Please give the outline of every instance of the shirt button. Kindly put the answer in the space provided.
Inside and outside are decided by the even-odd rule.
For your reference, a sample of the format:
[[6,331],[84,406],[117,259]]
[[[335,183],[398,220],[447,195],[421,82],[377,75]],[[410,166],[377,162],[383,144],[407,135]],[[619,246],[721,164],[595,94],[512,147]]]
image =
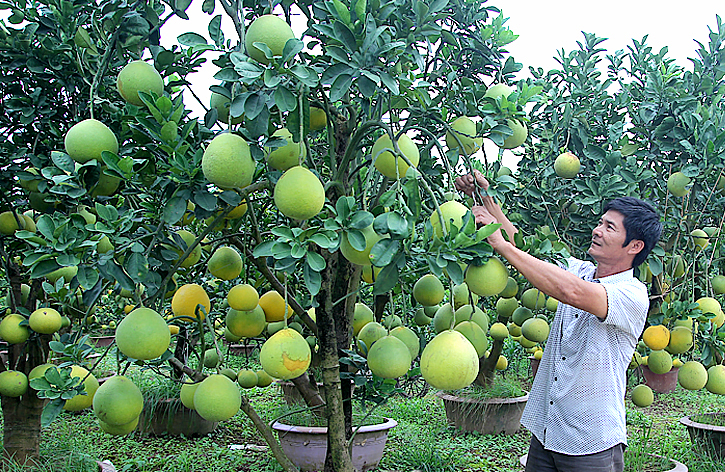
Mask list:
[[554,381],[557,381],[557,377],[554,377]]
[[578,314],[575,314],[575,318],[578,318]]
[[553,401],[550,401],[550,405],[553,405]]
[[566,359],[565,355],[564,357],[563,355],[562,360],[565,361]]

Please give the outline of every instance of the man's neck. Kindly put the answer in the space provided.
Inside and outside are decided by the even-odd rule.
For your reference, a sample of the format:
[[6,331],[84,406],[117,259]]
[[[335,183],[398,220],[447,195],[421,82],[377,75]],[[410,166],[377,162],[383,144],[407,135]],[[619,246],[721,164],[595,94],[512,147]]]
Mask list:
[[627,271],[631,269],[631,267],[614,266],[605,264],[598,264],[595,271],[595,278],[598,279],[606,277]]

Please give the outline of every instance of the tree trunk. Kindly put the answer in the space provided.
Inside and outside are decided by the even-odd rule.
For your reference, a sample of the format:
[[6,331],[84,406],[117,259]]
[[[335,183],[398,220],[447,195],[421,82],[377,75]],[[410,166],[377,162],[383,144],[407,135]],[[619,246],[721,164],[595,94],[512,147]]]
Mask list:
[[501,354],[504,342],[501,340],[494,340],[489,356],[479,359],[479,372],[474,382],[477,386],[487,387],[491,386],[495,378],[496,364],[500,355]]

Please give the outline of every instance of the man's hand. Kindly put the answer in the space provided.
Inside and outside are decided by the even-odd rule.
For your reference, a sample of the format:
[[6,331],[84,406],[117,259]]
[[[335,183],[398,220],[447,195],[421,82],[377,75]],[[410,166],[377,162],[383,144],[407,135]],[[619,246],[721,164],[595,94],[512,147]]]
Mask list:
[[[513,225],[503,213],[499,205],[493,197],[480,195],[478,189],[488,190],[490,184],[480,171],[474,170],[473,175],[469,174],[457,177],[455,181],[455,185],[458,190],[469,196],[473,197],[476,204],[471,210],[476,218],[476,222],[483,225],[493,222],[502,224],[502,228],[511,239],[517,231]],[[489,243],[496,247],[493,243],[497,242],[494,235],[494,242],[489,238]],[[477,212],[482,215],[480,222]],[[483,210],[489,216],[484,216],[482,212]]]
[[[504,223],[497,220],[493,215],[486,207],[478,205],[474,205],[471,210],[474,216],[477,227],[481,227],[493,223]],[[495,249],[503,244],[507,243],[501,231],[501,228],[500,228],[487,238],[488,243]]]
[[469,196],[473,197],[478,187],[482,188],[486,191],[489,187],[489,183],[485,177],[478,171],[474,169],[474,175],[468,174],[455,178],[455,186],[457,190]]

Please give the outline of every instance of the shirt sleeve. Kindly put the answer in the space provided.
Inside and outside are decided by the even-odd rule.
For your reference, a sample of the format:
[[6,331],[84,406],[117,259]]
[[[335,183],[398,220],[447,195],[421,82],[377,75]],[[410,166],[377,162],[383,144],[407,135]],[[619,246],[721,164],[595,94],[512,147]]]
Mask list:
[[615,326],[636,338],[638,338],[644,325],[649,307],[649,301],[646,288],[635,284],[620,284],[602,283],[606,291],[608,300],[608,309],[607,316],[603,321],[604,323]]

